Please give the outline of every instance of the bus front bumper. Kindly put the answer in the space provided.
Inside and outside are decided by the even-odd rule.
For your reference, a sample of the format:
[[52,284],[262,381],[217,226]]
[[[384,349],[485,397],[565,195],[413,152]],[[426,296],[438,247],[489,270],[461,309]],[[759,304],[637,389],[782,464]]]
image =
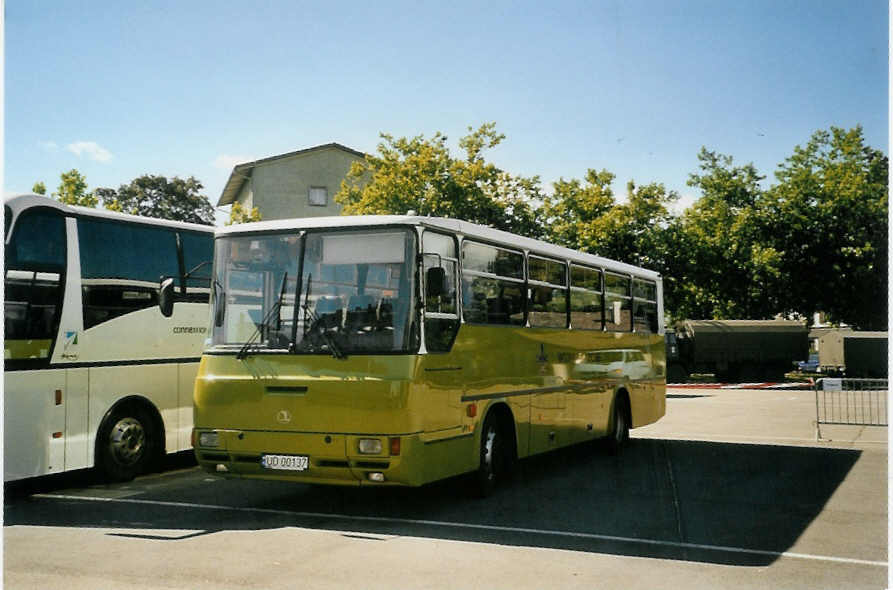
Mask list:
[[[196,428],[194,434],[195,453],[199,464],[205,471],[226,477],[265,479],[309,483],[343,485],[392,485],[417,486],[424,482],[420,481],[421,466],[415,464],[421,442],[418,434],[391,435],[373,434],[352,435],[329,433],[266,432]],[[381,452],[360,453],[360,441],[380,441]],[[216,442],[215,446],[203,445],[203,442]]]

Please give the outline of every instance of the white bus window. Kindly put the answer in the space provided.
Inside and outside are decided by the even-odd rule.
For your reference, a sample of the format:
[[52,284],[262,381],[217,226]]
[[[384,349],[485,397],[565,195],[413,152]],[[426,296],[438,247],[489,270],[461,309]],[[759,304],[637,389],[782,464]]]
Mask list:
[[98,219],[83,218],[78,220],[78,231],[80,250],[83,297],[84,328],[88,329],[102,323],[129,313],[156,306],[159,282],[162,277],[180,277],[175,231],[169,228],[125,223]]
[[64,216],[50,209],[37,209],[21,215],[13,229],[14,235],[5,253],[4,350],[6,362],[44,363],[48,361],[57,332],[62,304],[66,251]]
[[213,258],[213,240],[209,239],[207,235],[189,232],[179,232],[184,263],[186,295],[188,301],[207,303],[209,298],[210,286],[210,279],[212,270],[211,265]]
[[44,208],[31,210],[22,214],[15,227],[13,240],[6,249],[6,268],[44,270],[53,270],[58,272],[66,266],[66,247],[64,219],[60,213],[51,209]]

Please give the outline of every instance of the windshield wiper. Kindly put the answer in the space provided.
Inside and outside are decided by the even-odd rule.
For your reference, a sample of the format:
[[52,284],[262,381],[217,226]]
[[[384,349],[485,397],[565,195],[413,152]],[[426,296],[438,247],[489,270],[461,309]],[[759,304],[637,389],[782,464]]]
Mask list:
[[[308,275],[307,286],[302,307],[304,311],[305,321],[304,340],[312,330],[323,338],[331,353],[336,359],[345,359],[347,356],[336,343],[333,336],[328,331],[325,327],[320,325],[320,319],[315,312],[310,309],[309,304],[309,299],[312,280],[312,274]],[[306,324],[309,317],[310,323]]]
[[214,304],[214,327],[219,327],[223,326],[226,303],[225,298],[225,291],[222,284],[214,277],[212,284],[212,288]]
[[268,324],[273,317],[274,313],[278,314],[281,308],[284,297],[288,274],[287,271],[283,277],[279,295],[277,300],[261,321],[256,327],[255,331],[252,335],[243,345],[235,357],[240,360],[247,357],[249,348],[254,344],[255,339],[262,335],[263,331],[269,328]]

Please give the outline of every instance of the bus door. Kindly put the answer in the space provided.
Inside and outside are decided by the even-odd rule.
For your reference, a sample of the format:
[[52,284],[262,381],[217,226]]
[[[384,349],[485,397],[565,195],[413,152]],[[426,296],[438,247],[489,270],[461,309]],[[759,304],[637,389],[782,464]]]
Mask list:
[[4,350],[4,480],[10,480],[63,471],[65,466],[65,408],[63,398],[66,387],[66,373],[64,369],[51,369],[50,361],[59,345],[60,319],[62,312],[66,273],[66,238],[65,219],[60,212],[51,208],[35,208],[23,212],[16,221],[11,241],[7,242],[5,251]]
[[448,235],[426,230],[423,236],[423,274],[425,278],[424,309],[424,333],[426,356],[421,377],[425,385],[423,408],[423,428],[427,436],[433,438],[454,436],[462,432],[463,408],[461,397],[468,368],[464,366],[460,355],[453,352],[453,346],[459,327],[458,294],[458,264],[456,239]]

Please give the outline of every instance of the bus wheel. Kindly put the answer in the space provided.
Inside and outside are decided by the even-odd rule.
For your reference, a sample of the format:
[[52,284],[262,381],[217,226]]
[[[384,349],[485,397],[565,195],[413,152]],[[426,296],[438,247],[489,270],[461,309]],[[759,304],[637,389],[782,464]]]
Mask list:
[[126,406],[114,410],[100,429],[97,440],[97,454],[98,464],[105,477],[112,481],[128,481],[144,471],[150,459],[153,446],[153,433],[151,423],[144,411],[134,406]]
[[608,451],[612,454],[618,454],[629,440],[630,416],[627,398],[624,396],[618,396],[615,401],[610,433],[607,439],[607,445]]
[[482,430],[479,466],[476,475],[476,491],[480,497],[486,497],[492,495],[498,481],[505,473],[506,441],[504,434],[499,427],[499,421],[488,416]]

